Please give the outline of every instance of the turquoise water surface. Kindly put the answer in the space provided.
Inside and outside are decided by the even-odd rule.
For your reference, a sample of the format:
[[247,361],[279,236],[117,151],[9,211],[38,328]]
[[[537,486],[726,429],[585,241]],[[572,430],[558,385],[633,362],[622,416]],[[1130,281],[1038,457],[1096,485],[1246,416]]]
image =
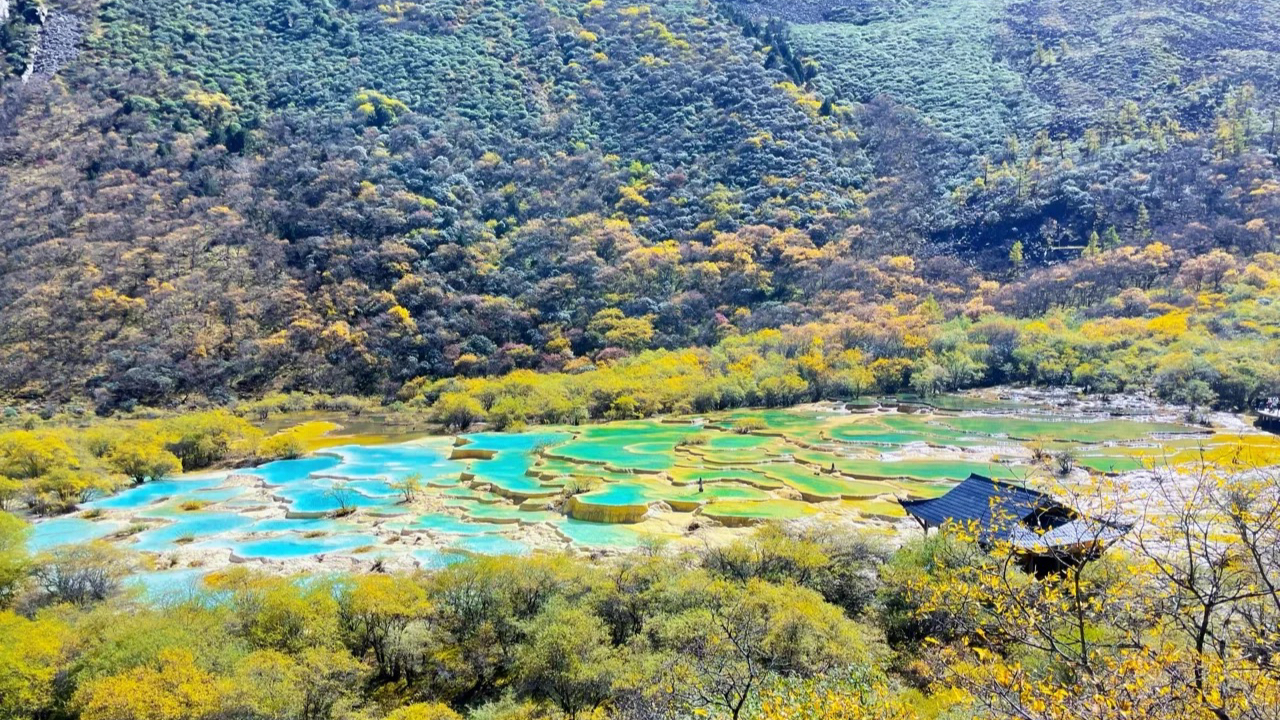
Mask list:
[[218,486],[224,481],[225,475],[203,475],[180,479],[149,482],[132,487],[115,495],[84,503],[81,507],[86,509],[125,510],[138,509],[170,497],[190,497],[194,499],[193,493]]
[[[407,553],[422,567],[442,567],[467,554],[530,554],[529,533],[582,547],[629,548],[645,542],[646,533],[632,526],[574,520],[552,509],[566,488],[577,494],[576,516],[636,522],[653,503],[668,502],[675,511],[754,520],[840,510],[839,498],[871,499],[892,504],[893,496],[934,497],[971,472],[1017,478],[1029,474],[1028,455],[995,459],[1029,439],[1075,444],[1081,464],[1102,472],[1139,467],[1142,458],[1121,444],[1158,448],[1162,437],[1198,437],[1206,431],[1178,424],[1058,417],[1036,408],[1020,413],[1002,402],[931,399],[930,404],[947,412],[904,413],[887,410],[853,414],[827,408],[731,412],[698,421],[630,421],[520,433],[485,432],[375,446],[344,445],[324,449],[313,456],[138,485],[81,506],[103,512],[102,520],[68,517],[38,522],[29,541],[34,551],[107,537],[140,520],[148,527],[117,543],[143,552],[166,553],[192,548],[228,550],[243,559],[286,560],[334,553],[370,557]],[[169,571],[138,576],[148,590],[178,583],[188,576]],[[407,506],[395,484],[413,474],[421,480],[415,504]],[[412,539],[446,546],[432,549],[388,539],[418,530],[428,535]],[[744,416],[764,425],[756,434],[729,431]],[[664,532],[678,536],[681,517],[672,515]],[[359,509],[352,517],[332,517],[343,506]]]
[[93,541],[123,529],[126,523],[109,521],[91,521],[76,517],[63,517],[36,523],[27,542],[28,549],[33,552],[38,552],[58,546]]
[[368,534],[350,534],[328,535],[317,537],[307,537],[290,533],[276,537],[231,543],[228,546],[236,556],[252,559],[256,558],[272,560],[292,559],[316,555],[348,551],[368,546],[375,546],[381,541],[377,536]]
[[242,514],[211,512],[189,512],[179,516],[173,516],[172,522],[138,534],[133,542],[129,547],[136,550],[158,552],[175,548],[180,540],[194,541],[201,538],[220,534],[253,524],[253,519]]

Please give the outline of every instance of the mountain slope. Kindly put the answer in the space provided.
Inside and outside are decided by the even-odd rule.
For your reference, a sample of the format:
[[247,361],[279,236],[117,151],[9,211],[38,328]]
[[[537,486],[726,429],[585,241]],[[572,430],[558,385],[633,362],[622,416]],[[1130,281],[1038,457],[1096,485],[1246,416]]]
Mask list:
[[[271,0],[64,0],[48,6],[85,22],[80,54],[49,77],[21,80],[42,31],[39,0],[14,0],[2,39],[6,56],[0,156],[0,394],[29,399],[92,398],[99,408],[306,388],[389,396],[409,379],[530,367],[547,370],[651,347],[706,345],[730,332],[813,320],[883,301],[894,291],[871,284],[886,256],[913,255],[922,287],[941,277],[956,284],[942,311],[959,313],[981,277],[1006,279],[1015,242],[1030,265],[1075,258],[1097,234],[1110,246],[1163,240],[1188,256],[1216,246],[1247,254],[1276,248],[1275,91],[1267,66],[1271,20],[1232,5],[1215,20],[1192,3],[1160,10],[1129,0],[1115,14],[1097,15],[1085,1],[994,4],[982,15],[964,0],[777,6],[804,14],[792,29],[757,21],[727,5],[672,0],[645,5],[573,0],[435,0],[395,3]],[[1153,91],[1145,78],[1163,74],[1169,57],[1180,58],[1183,89]],[[1099,48],[1135,21],[1139,28],[1120,65]],[[637,331],[619,345],[594,329],[617,313]],[[1037,40],[1059,26],[1072,49],[1051,62]],[[1163,51],[1136,75],[1119,77],[1145,43]],[[1189,30],[1158,35],[1170,13]]]
[[[131,1],[99,6],[96,30],[62,86],[24,89],[24,110],[5,139],[3,301],[13,321],[5,328],[5,387],[80,392],[73,380],[151,400],[182,392],[191,375],[201,375],[206,388],[253,386],[287,370],[266,359],[285,335],[303,331],[384,335],[391,308],[409,306],[428,336],[386,338],[349,352],[344,342],[300,366],[335,363],[339,376],[303,380],[372,392],[388,379],[451,371],[458,338],[483,333],[481,346],[529,341],[543,318],[514,301],[548,272],[594,278],[593,268],[535,268],[516,231],[537,233],[537,220],[598,216],[578,224],[619,236],[590,262],[597,267],[630,250],[655,246],[675,234],[708,233],[721,215],[727,227],[787,215],[787,224],[839,223],[855,211],[854,189],[866,173],[848,133],[778,84],[732,25],[681,10],[573,5],[571,14],[537,2],[430,3],[390,15],[370,4],[300,6],[275,0],[236,3]],[[555,310],[580,326],[605,304],[597,291],[582,287]]]

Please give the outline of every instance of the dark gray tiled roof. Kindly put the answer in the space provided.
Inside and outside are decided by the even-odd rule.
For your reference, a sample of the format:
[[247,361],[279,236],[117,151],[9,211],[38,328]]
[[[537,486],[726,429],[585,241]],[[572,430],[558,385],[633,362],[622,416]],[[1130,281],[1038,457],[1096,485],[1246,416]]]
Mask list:
[[976,524],[982,540],[990,541],[1006,540],[1023,549],[1064,547],[1112,541],[1122,536],[1129,528],[1101,521],[1077,517],[1075,512],[1043,493],[1010,483],[974,474],[940,497],[923,500],[899,500],[905,511],[929,527],[941,526],[947,523]]
[[972,473],[968,478],[941,497],[923,500],[902,500],[901,504],[907,512],[933,526],[939,526],[949,522],[965,523],[976,522],[984,528],[1021,521],[1038,512],[1059,507],[1053,499],[1042,493],[1009,483],[999,481]]
[[1109,543],[1122,537],[1127,532],[1128,527],[1090,519],[1078,519],[1053,528],[1041,535],[1022,525],[1014,527],[1007,538],[1017,547],[1023,549],[1042,548],[1046,549],[1086,545],[1093,543]]

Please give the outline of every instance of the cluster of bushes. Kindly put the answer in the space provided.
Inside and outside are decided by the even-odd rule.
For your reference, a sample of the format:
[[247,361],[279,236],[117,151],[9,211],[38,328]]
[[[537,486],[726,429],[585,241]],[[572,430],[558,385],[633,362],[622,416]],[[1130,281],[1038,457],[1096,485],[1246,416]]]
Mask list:
[[15,610],[0,610],[0,710],[10,718],[55,716],[102,720],[239,717],[448,719],[463,713],[484,718],[647,717],[692,713],[746,718],[759,707],[761,688],[775,682],[847,671],[876,676],[888,651],[873,624],[861,621],[877,591],[876,568],[887,556],[884,549],[834,532],[786,532],[776,529],[712,555],[673,555],[657,545],[613,565],[594,565],[563,555],[468,560],[430,574],[295,578],[265,576],[237,567],[208,577],[209,593],[150,606],[134,601],[120,586],[125,573],[136,569],[120,551],[102,544],[66,548],[32,559],[20,557],[21,523],[0,514],[0,600]]
[[379,407],[379,403],[374,399],[366,397],[346,396],[332,396],[321,393],[303,393],[295,391],[288,393],[274,393],[255,399],[236,404],[235,413],[240,416],[265,420],[273,415],[309,412],[313,411],[342,413],[356,417],[372,411]]
[[33,0],[18,0],[9,3],[7,12],[0,23],[0,83],[19,77],[25,72],[32,58],[32,52],[40,25],[40,16],[41,4]]
[[244,419],[223,410],[181,414],[152,420],[97,422],[85,427],[63,424],[39,424],[29,417],[22,423],[31,426],[7,429],[0,425],[0,509],[14,509],[21,504],[37,514],[53,514],[70,511],[78,504],[111,492],[128,483],[139,483],[225,463],[296,456],[302,452],[301,440],[286,431],[269,437]]

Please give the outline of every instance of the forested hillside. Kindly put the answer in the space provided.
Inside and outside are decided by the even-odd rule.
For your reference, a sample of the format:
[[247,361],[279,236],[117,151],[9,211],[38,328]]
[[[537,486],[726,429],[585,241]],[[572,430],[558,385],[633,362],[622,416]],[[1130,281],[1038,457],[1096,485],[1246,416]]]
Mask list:
[[[853,102],[910,107],[912,145],[925,151],[916,156],[876,153],[879,174],[905,174],[935,193],[932,218],[919,232],[963,249],[973,244],[1007,243],[1011,236],[1034,242],[1054,260],[1075,253],[1099,227],[1137,223],[1140,207],[1156,216],[1188,209],[1173,207],[1216,192],[1215,185],[1227,179],[1187,178],[1212,157],[1222,160],[1252,142],[1273,158],[1277,148],[1276,92],[1280,83],[1280,8],[1269,2],[1054,0],[914,0],[748,3],[754,12],[794,18],[792,46],[819,67],[812,82],[819,92]],[[978,176],[989,185],[993,171],[1029,154],[1040,162],[1020,169],[1036,183],[1029,191],[1019,183],[1015,199],[963,187]],[[879,114],[864,122],[868,133],[884,133]],[[1202,220],[1228,210],[1192,209]],[[1186,215],[1155,220],[1186,226]],[[1193,138],[1192,149],[1172,150]],[[962,198],[946,198],[959,188]]]
[[[282,389],[393,396],[409,381],[529,369],[578,372],[648,349],[709,346],[733,335],[820,321],[924,313],[932,327],[979,318],[992,299],[1040,296],[1066,262],[1072,279],[1109,250],[1103,286],[998,309],[1015,316],[1079,310],[1133,288],[1156,292],[1155,318],[1197,294],[1171,285],[1186,263],[1218,248],[1233,273],[1276,247],[1280,216],[1276,114],[1280,2],[907,0],[743,4],[666,0],[643,5],[607,0],[307,0],[2,0],[0,119],[0,395],[16,401],[86,401],[99,408],[251,397]],[[923,363],[933,351],[927,338],[887,352],[846,333],[841,342],[867,355]],[[1117,279],[1116,269],[1152,255],[1161,257],[1151,278]],[[1267,340],[1265,330],[1213,327],[1220,340]]]

